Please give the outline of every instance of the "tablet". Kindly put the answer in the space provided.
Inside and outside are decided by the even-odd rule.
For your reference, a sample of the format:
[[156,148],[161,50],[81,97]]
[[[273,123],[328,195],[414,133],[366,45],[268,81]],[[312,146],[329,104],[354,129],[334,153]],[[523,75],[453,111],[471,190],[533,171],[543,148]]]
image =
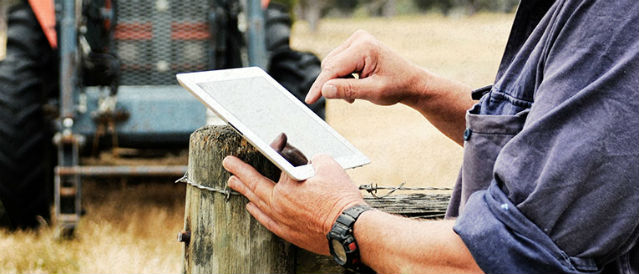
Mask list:
[[304,180],[314,176],[313,165],[307,164],[296,166],[280,155],[271,145],[276,140],[281,137],[283,132],[286,136],[288,144],[293,146],[308,159],[318,154],[327,154],[331,156],[345,169],[361,166],[370,163],[368,158],[334,130],[329,125],[260,68],[254,67],[176,74],[179,83],[221,118],[228,123],[280,169],[296,180]]

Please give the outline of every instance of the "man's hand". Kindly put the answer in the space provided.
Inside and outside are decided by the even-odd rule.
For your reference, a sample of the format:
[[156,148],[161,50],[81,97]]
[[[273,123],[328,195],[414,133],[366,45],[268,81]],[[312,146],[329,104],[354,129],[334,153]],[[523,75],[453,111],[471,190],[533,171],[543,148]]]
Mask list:
[[[407,61],[383,45],[371,35],[361,30],[356,32],[342,44],[332,51],[322,62],[322,70],[306,97],[305,102],[309,104],[316,102],[320,97],[343,99],[352,103],[356,99],[364,99],[379,105],[390,105],[398,103],[402,103],[417,110],[444,134],[459,144],[463,146],[463,133],[465,129],[465,113],[475,102],[471,101],[470,87],[438,76]],[[345,78],[354,73],[359,74],[359,79]]]
[[315,176],[303,182],[299,182],[292,179],[283,172],[277,184],[263,176],[252,167],[234,156],[227,156],[223,162],[223,167],[234,175],[229,178],[228,185],[248,198],[247,211],[268,229],[280,237],[300,247],[316,253],[328,255],[329,253],[326,235],[341,212],[348,207],[364,203],[358,188],[351,181],[340,165],[327,155],[319,155],[312,158],[312,164],[315,170]]
[[[390,50],[368,33],[361,30],[356,32],[342,44],[333,50],[322,62],[322,71],[312,86],[305,100],[309,104],[313,103],[323,96],[327,98],[333,98],[344,99],[352,103],[355,99],[364,99],[380,105],[392,105],[417,94],[422,87],[420,75],[421,70]],[[360,79],[345,79],[353,73],[357,73]]]

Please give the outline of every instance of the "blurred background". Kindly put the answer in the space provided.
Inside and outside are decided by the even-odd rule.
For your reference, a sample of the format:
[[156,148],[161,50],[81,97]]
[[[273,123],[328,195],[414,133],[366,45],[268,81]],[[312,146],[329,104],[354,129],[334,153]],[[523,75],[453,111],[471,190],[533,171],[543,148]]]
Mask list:
[[349,17],[391,17],[399,15],[411,15],[429,13],[437,13],[447,16],[469,16],[479,12],[486,12],[507,13],[512,12],[518,3],[518,0],[347,0],[343,1],[337,0],[322,0],[318,1],[304,0],[281,1],[281,2],[294,7],[293,12],[299,18],[308,22],[311,30],[316,30],[319,22],[322,18]]
[[[185,185],[173,183],[177,177],[150,178],[126,177],[83,180],[83,217],[79,219],[74,238],[70,240],[59,240],[53,225],[46,225],[36,229],[0,230],[0,273],[174,273],[182,271],[182,243],[177,242],[176,235],[183,226]],[[289,7],[292,20],[290,47],[298,51],[313,53],[321,59],[358,29],[366,30],[403,57],[433,72],[478,88],[492,83],[507,39],[517,2],[512,0],[339,0],[299,1],[277,1]],[[461,161],[461,147],[442,135],[418,113],[402,105],[382,107],[365,102],[348,103],[329,99],[326,103],[325,118],[332,126],[371,159],[372,163],[364,167],[348,171],[356,184],[375,184],[393,186],[405,182],[407,186],[427,186],[450,187],[454,184]],[[80,159],[81,164],[185,165],[188,159],[184,150],[173,151],[152,159],[127,159],[124,148],[118,156],[109,151]],[[120,1],[121,6],[128,1]]]

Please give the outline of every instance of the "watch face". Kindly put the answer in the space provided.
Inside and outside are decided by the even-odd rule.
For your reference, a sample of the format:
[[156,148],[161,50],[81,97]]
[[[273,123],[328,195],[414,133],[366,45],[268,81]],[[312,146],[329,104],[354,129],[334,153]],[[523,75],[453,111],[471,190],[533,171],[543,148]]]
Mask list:
[[335,258],[341,266],[342,265],[346,263],[347,257],[346,252],[342,244],[338,240],[334,239],[332,240],[331,241],[331,245],[332,245],[335,257]]

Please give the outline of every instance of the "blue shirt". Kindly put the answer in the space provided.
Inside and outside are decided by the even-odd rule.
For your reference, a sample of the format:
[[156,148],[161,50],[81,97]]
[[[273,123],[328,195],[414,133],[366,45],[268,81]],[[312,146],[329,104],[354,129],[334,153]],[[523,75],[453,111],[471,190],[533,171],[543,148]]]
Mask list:
[[639,249],[637,242],[639,235],[639,0],[594,0],[522,1],[517,12],[509,40],[494,85],[478,92],[484,93],[479,102],[467,114],[463,164],[447,215],[457,218],[454,230],[461,237],[482,270],[491,273],[639,273]]

